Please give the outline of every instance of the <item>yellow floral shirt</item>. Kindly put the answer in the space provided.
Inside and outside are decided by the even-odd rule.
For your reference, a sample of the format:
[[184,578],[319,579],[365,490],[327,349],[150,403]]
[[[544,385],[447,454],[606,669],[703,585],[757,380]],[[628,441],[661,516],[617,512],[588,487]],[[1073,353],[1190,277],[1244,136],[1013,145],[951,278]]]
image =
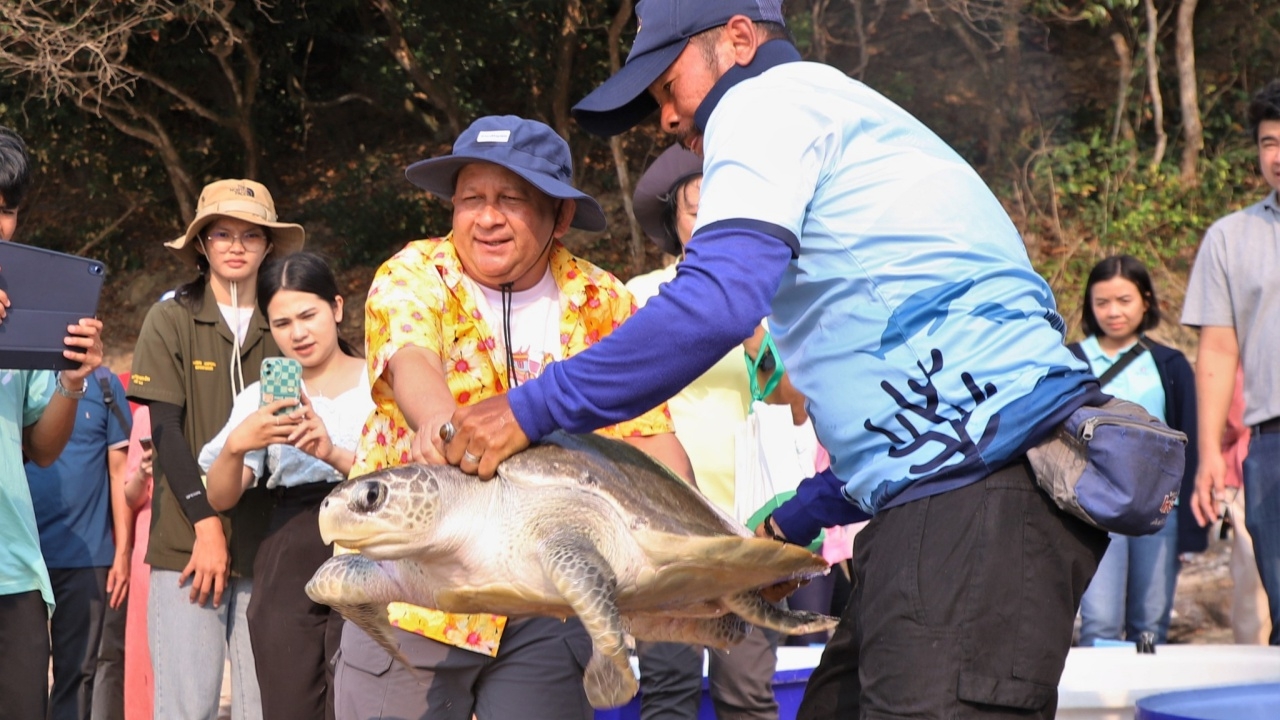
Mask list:
[[[392,388],[383,376],[394,353],[410,344],[430,350],[441,357],[450,389],[458,405],[467,405],[505,392],[506,364],[492,330],[483,319],[476,298],[479,289],[465,276],[450,237],[413,241],[381,266],[373,281],[365,307],[366,348],[375,410],[364,425],[350,477],[409,462],[413,432],[394,401]],[[606,336],[636,311],[636,305],[623,285],[609,273],[573,255],[557,241],[551,251],[550,268],[561,295],[560,339],[564,357],[570,357]],[[507,618],[495,615],[461,615],[394,602],[388,608],[392,625],[444,643],[495,656]],[[665,403],[639,418],[598,431],[612,437],[645,436],[674,431]]]

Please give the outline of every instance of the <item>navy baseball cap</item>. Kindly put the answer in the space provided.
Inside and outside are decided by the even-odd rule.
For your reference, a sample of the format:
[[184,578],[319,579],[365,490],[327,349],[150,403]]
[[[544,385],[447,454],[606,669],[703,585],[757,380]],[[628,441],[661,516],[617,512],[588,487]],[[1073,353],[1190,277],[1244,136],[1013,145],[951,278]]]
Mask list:
[[515,116],[487,116],[475,120],[455,141],[451,154],[419,161],[409,166],[405,173],[407,179],[419,187],[447,200],[453,197],[457,174],[465,165],[477,162],[489,162],[503,167],[519,176],[552,198],[576,200],[576,210],[570,226],[590,231],[603,231],[607,225],[603,210],[596,200],[572,186],[572,160],[569,146],[561,136],[544,123]]
[[744,15],[752,20],[785,24],[780,0],[640,0],[637,6],[638,31],[627,61],[619,71],[575,106],[572,111],[579,124],[591,133],[606,137],[619,134],[635,126],[658,106],[647,91],[649,86],[672,64],[687,45],[689,38],[706,30],[724,25],[735,15]]

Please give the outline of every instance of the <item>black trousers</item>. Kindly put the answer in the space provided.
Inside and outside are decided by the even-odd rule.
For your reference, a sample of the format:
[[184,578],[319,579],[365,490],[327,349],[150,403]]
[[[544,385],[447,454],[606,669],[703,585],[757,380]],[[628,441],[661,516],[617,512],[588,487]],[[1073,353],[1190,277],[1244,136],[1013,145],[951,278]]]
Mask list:
[[1054,718],[1057,704],[1057,687],[1070,645],[1076,609],[1109,541],[1106,534],[1058,510],[1051,499],[1036,486],[1028,465],[1018,462],[970,486],[881,511],[855,539],[853,590],[845,613],[809,682],[797,718],[885,719]]
[[114,609],[107,605],[97,660],[97,667],[93,685],[92,720],[124,720],[124,652],[128,598],[119,607]]
[[48,698],[48,670],[50,658],[50,641],[48,631],[48,609],[39,591],[0,595],[0,700],[0,720],[45,720]]
[[49,702],[49,720],[90,720],[100,646],[107,607],[106,579],[108,567],[91,568],[49,568],[56,607],[50,625],[53,666],[53,684]]
[[307,597],[303,588],[321,564],[332,556],[332,547],[322,542],[318,527],[319,504],[334,486],[327,483],[315,483],[273,492],[275,499],[267,535],[257,551],[254,567],[254,588],[246,611],[264,717],[273,720],[313,720],[334,718],[332,689],[333,669],[331,663],[341,637],[341,616],[327,606],[316,604]]

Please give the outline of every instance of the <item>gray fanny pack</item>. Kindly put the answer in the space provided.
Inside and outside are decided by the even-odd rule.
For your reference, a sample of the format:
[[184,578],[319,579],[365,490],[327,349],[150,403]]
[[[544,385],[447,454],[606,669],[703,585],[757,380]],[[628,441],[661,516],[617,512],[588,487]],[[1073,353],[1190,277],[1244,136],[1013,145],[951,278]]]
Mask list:
[[1114,398],[1102,406],[1080,408],[1059,425],[1048,438],[1029,450],[1027,455],[1041,488],[1051,496],[1059,508],[1103,530],[1133,536],[1152,534],[1161,529],[1176,504],[1184,471],[1187,435],[1168,427],[1135,403]]

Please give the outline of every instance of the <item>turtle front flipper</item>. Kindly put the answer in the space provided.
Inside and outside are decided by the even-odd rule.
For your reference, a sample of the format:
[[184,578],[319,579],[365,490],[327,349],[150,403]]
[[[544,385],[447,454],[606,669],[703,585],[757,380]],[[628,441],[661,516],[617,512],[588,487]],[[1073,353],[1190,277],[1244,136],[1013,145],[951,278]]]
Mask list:
[[771,629],[789,635],[800,635],[826,631],[834,629],[838,623],[838,618],[806,611],[793,611],[780,608],[766,601],[755,590],[736,594],[726,599],[726,604],[730,610],[752,624]]
[[592,640],[594,650],[584,675],[584,686],[590,704],[597,709],[606,709],[622,706],[632,699],[638,691],[638,684],[629,662],[621,617],[615,600],[617,581],[614,571],[602,554],[581,534],[562,530],[541,542],[539,556],[544,572],[580,619]]
[[326,560],[305,587],[305,592],[312,601],[331,607],[370,636],[394,658],[412,670],[412,665],[400,651],[387,614],[388,603],[402,598],[399,586],[377,562],[359,554],[341,554]]

